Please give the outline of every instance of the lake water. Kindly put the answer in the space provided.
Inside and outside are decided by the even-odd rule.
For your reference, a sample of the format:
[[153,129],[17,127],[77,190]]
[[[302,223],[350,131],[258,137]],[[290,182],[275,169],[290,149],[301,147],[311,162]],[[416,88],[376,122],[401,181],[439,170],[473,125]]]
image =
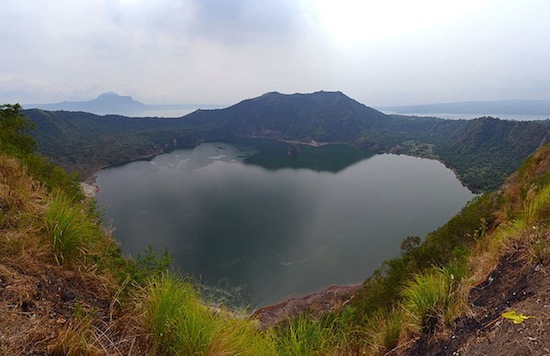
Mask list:
[[120,242],[124,254],[136,257],[150,245],[157,251],[168,250],[173,257],[175,267],[193,276],[203,285],[208,296],[235,305],[249,305],[253,308],[278,302],[287,297],[309,293],[334,284],[362,283],[385,259],[399,255],[400,241],[408,235],[424,236],[444,223],[461,209],[474,195],[460,184],[453,173],[438,161],[395,155],[370,155],[348,145],[330,145],[317,148],[302,146],[296,158],[287,154],[288,144],[249,140],[235,143],[204,143],[195,148],[175,151],[146,161],[139,161],[102,170],[97,177],[97,184],[101,190],[96,197],[100,205],[106,209],[105,220],[116,229],[114,234]]

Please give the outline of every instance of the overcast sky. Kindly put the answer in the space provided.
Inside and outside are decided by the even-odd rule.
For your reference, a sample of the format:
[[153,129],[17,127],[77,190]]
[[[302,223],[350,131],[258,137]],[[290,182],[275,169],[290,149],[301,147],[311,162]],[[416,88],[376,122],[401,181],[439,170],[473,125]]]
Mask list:
[[363,103],[372,106],[479,100],[517,99],[550,99],[550,0],[536,0],[227,0],[2,0],[0,11],[0,102],[40,103],[91,99],[106,91],[113,91],[149,104],[181,104],[185,103],[230,104],[271,91],[286,93],[338,90]]

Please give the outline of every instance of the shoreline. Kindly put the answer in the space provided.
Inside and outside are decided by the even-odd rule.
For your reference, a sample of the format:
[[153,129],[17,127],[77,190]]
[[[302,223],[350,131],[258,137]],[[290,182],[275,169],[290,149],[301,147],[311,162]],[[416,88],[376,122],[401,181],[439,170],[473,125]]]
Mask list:
[[81,190],[84,195],[85,196],[89,198],[93,198],[99,193],[100,189],[97,185],[84,182],[80,182],[80,186]]
[[[91,198],[95,197],[100,190],[96,183],[97,178],[97,174],[102,170],[108,168],[123,165],[137,161],[142,160],[149,160],[159,155],[169,153],[163,150],[162,151],[149,154],[131,159],[127,161],[119,163],[111,164],[103,166],[96,170],[90,175],[82,181],[80,183],[81,189],[84,195]],[[330,144],[330,142],[317,142],[313,140],[309,142],[300,141],[294,140],[288,140],[257,136],[250,136],[250,138],[266,139],[273,139],[277,141],[284,142],[290,144],[296,144],[305,145],[313,147],[319,147],[324,146]],[[221,139],[220,142],[224,142]]]
[[149,160],[159,155],[167,153],[168,152],[162,151],[142,156],[124,162],[112,164],[105,165],[96,170],[91,174],[87,176],[84,180],[80,182],[81,189],[84,195],[91,198],[96,197],[94,196],[102,190],[96,184],[97,179],[97,175],[101,170],[112,167],[123,165],[142,160]]
[[261,307],[250,313],[249,318],[257,320],[260,324],[262,329],[267,329],[284,321],[302,314],[306,311],[316,316],[338,309],[348,304],[363,287],[363,283],[358,284],[344,285],[333,285],[318,291],[302,296],[288,298],[276,304]]

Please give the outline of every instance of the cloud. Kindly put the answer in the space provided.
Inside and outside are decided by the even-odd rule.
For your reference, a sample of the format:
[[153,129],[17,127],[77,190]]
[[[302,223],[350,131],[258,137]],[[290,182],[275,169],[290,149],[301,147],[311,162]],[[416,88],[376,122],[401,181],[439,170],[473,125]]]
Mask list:
[[288,0],[238,0],[234,1],[220,0],[194,0],[196,12],[192,28],[193,33],[197,36],[237,44],[251,40],[266,39],[275,41],[287,38],[292,36],[301,29],[302,16],[295,2]]
[[420,102],[541,97],[548,94],[550,48],[545,44],[550,36],[550,2],[542,0],[465,0],[448,6],[434,0],[419,0],[413,4],[402,0],[384,2],[343,0],[339,2],[324,0],[64,0],[55,1],[3,0],[0,27],[0,75],[17,79],[0,81],[0,102],[28,91],[42,102],[93,98],[103,91],[116,91],[146,102],[174,102],[230,103],[269,91],[296,92],[323,90],[339,90],[367,104],[406,104]]

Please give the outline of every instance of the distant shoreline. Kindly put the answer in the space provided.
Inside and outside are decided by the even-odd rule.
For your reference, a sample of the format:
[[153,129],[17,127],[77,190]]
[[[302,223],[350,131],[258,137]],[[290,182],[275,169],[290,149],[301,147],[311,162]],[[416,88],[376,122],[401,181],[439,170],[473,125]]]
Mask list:
[[[126,162],[119,163],[107,165],[101,167],[95,171],[81,182],[80,183],[83,194],[88,197],[95,197],[100,190],[96,183],[97,178],[97,174],[102,170],[108,168],[126,164],[137,161],[142,160],[146,160],[151,159],[159,155],[164,154],[170,152],[163,151],[161,152],[157,152],[132,159]],[[257,139],[272,139],[276,141],[284,142],[290,144],[295,144],[306,145],[312,147],[319,147],[327,145],[335,142],[318,142],[314,140],[307,142],[295,140],[287,140],[274,138],[270,137],[254,136],[250,136],[250,138]],[[219,142],[223,142],[223,140],[219,140]],[[197,146],[189,147],[187,148],[192,148]]]
[[[154,158],[159,155],[169,153],[165,151],[153,153],[132,159],[126,162],[119,163],[103,166],[95,171],[80,183],[84,195],[88,197],[94,197],[101,191],[96,182],[98,173],[102,170],[107,168],[114,167],[142,160],[149,160]],[[263,136],[250,136],[247,138],[258,139],[268,139],[294,145],[303,145],[311,147],[320,147],[332,144],[342,144],[342,142],[319,142],[312,140],[308,142],[297,140],[288,140],[280,138],[267,137]],[[421,155],[402,153],[408,156],[417,157],[436,160],[445,165],[447,169],[451,170],[454,174],[459,182],[465,187],[469,189],[453,167],[448,166],[438,157],[425,157]],[[385,152],[388,154],[397,154],[390,152]],[[222,140],[215,140],[221,142],[225,142]],[[197,146],[187,147],[188,148],[193,148]],[[198,147],[202,142],[197,145]],[[348,142],[343,144],[349,144]]]

